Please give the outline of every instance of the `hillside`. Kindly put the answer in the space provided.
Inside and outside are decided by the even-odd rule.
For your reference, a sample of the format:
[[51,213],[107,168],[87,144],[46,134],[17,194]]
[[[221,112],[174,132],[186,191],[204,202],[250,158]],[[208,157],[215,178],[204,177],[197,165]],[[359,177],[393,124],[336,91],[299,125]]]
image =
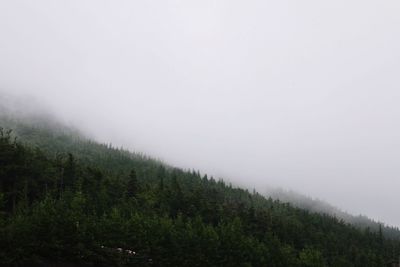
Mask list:
[[236,188],[206,175],[202,176],[197,172],[178,169],[144,156],[89,140],[75,131],[56,123],[44,123],[39,127],[34,123],[26,123],[15,118],[3,117],[0,121],[0,192],[0,265],[39,266],[53,265],[90,266],[389,266],[400,254],[400,242],[390,236],[384,236],[380,228],[376,231],[359,228],[333,216],[311,212],[240,188]]
[[398,227],[389,226],[384,224],[384,223],[373,220],[364,215],[360,215],[356,216],[343,211],[340,209],[324,201],[306,196],[293,191],[289,191],[277,188],[271,188],[266,191],[265,195],[274,199],[278,199],[283,202],[288,203],[298,208],[305,209],[309,211],[318,213],[325,214],[336,217],[361,229],[367,229],[377,232],[381,230],[384,236],[387,238],[400,240],[400,231]]
[[[99,144],[88,139],[76,129],[61,124],[53,118],[47,117],[44,114],[32,116],[31,115],[19,116],[12,115],[13,111],[8,110],[3,114],[7,114],[0,117],[3,127],[14,130],[14,134],[23,142],[29,145],[39,147],[50,155],[54,155],[58,153],[68,153],[74,150],[74,156],[87,164],[102,165],[103,171],[112,170],[127,174],[131,167],[132,161],[135,161],[135,165],[142,164],[163,164],[138,153],[134,153],[121,149],[113,149],[111,145]],[[325,202],[305,196],[293,191],[288,191],[278,188],[270,188],[267,190],[258,192],[265,196],[291,205],[312,212],[330,215],[351,224],[364,230],[368,228],[372,231],[378,232],[380,227],[384,236],[390,239],[400,239],[400,230],[396,227],[385,225],[384,223],[375,221],[365,216],[361,215],[356,216],[345,212]],[[154,169],[154,166],[149,166],[148,169]],[[145,172],[140,175],[145,177]],[[118,161],[114,161],[117,157]]]

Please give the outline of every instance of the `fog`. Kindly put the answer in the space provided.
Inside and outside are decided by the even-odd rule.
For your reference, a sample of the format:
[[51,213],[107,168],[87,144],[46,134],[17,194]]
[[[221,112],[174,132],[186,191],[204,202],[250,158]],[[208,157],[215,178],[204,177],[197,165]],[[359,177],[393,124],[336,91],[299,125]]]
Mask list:
[[400,216],[397,205],[400,201],[400,104],[400,1],[390,1],[235,1],[231,0],[209,1],[88,1],[16,1],[0,1],[0,93],[15,95],[47,107],[56,116],[77,126],[100,141],[108,142],[151,155],[179,167],[196,169],[237,184],[255,188],[261,192],[268,186],[278,186],[322,199],[354,214],[361,213],[400,227]]

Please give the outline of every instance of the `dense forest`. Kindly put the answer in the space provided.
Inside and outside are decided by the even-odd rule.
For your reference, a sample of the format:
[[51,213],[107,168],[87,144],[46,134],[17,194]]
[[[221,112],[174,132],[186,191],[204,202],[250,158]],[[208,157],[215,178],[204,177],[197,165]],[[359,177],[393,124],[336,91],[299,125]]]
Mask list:
[[3,119],[0,132],[0,265],[9,266],[219,266],[350,266],[393,266],[400,256],[400,240],[383,234],[381,226],[377,231],[352,225],[342,220],[329,215],[310,212],[270,198],[266,198],[255,191],[250,192],[192,170],[181,170],[145,156],[86,139],[77,133],[62,128],[37,127]]
[[373,231],[382,231],[383,236],[392,239],[396,239],[400,240],[400,231],[398,227],[391,226],[375,220],[371,219],[364,215],[358,215],[356,216],[342,210],[324,201],[306,196],[298,193],[294,191],[289,191],[278,188],[267,188],[265,195],[274,199],[278,199],[281,201],[289,203],[293,206],[300,208],[305,209],[312,212],[323,213],[342,219],[346,222],[359,228],[364,229],[368,228]]

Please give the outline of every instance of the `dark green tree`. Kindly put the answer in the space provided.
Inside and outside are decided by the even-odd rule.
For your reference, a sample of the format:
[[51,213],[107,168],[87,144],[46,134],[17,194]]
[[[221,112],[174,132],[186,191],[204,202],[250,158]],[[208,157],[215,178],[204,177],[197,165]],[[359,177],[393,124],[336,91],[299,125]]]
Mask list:
[[137,177],[136,172],[133,168],[130,172],[127,183],[126,192],[126,193],[129,198],[134,197],[135,197],[139,189],[139,185]]

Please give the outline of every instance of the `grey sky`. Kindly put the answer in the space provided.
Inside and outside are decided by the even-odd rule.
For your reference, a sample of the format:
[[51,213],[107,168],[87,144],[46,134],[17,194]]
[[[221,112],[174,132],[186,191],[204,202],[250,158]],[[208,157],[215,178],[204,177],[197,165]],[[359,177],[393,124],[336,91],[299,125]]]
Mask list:
[[103,141],[108,141],[150,154],[178,166],[199,169],[234,182],[256,187],[261,193],[265,185],[277,185],[323,199],[352,213],[362,213],[392,224],[400,225],[400,214],[397,207],[400,198],[400,1],[231,1],[94,1],[22,1],[0,1],[0,90],[37,98],[65,120],[73,122]]

